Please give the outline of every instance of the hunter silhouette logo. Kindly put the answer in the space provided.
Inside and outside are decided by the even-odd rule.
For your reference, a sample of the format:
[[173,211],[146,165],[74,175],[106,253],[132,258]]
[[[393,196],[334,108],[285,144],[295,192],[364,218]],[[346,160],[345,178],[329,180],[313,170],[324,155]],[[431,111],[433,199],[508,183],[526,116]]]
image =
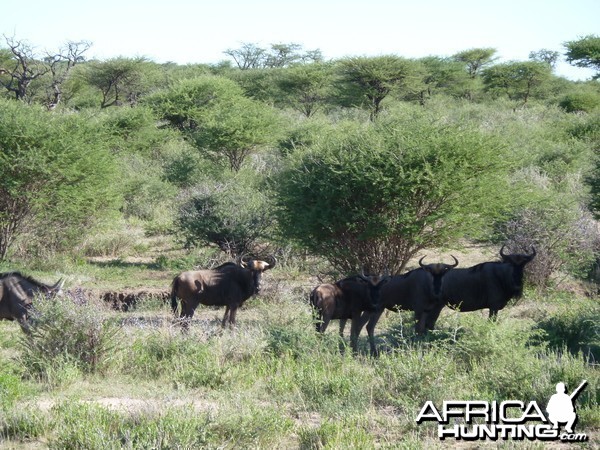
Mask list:
[[560,382],[556,384],[556,394],[552,395],[546,408],[549,420],[553,423],[553,429],[559,429],[559,423],[566,423],[565,432],[572,434],[573,432],[573,427],[577,419],[577,417],[574,405],[574,400],[585,386],[588,380],[584,380],[570,395],[566,394],[566,388],[564,383]]
[[[547,417],[536,401],[525,402],[516,400],[499,401],[468,401],[458,400],[444,401],[439,411],[431,400],[424,404],[416,418],[417,425],[427,421],[438,422],[438,437],[442,440],[453,438],[457,440],[496,440],[500,439],[533,440],[588,441],[588,435],[581,433],[576,435],[573,430],[577,420],[577,416],[574,404],[577,397],[587,384],[586,379],[569,395],[563,381],[556,384],[556,393],[551,396],[546,407]],[[564,424],[564,431],[560,431],[560,424]]]

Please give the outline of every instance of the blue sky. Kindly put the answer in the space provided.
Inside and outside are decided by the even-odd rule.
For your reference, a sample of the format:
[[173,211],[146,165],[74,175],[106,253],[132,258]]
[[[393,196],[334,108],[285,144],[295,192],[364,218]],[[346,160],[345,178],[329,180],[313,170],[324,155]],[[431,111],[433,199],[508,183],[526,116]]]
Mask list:
[[[0,32],[6,36],[26,41],[40,51],[54,51],[67,41],[89,40],[93,44],[86,56],[102,59],[123,56],[127,57],[144,56],[156,62],[197,63],[215,63],[228,57],[222,53],[227,49],[240,47],[241,43],[253,43],[267,47],[272,43],[299,43],[305,50],[320,49],[327,60],[347,56],[371,56],[390,54],[411,58],[433,55],[449,56],[459,51],[479,47],[495,47],[500,61],[527,60],[530,51],[547,49],[565,53],[563,43],[590,34],[600,35],[600,0],[319,0],[288,1],[282,0],[161,0],[103,0],[95,2],[76,0],[31,0],[3,6],[0,16]],[[572,79],[589,79],[591,71],[573,67],[564,62],[557,67],[557,74]]]

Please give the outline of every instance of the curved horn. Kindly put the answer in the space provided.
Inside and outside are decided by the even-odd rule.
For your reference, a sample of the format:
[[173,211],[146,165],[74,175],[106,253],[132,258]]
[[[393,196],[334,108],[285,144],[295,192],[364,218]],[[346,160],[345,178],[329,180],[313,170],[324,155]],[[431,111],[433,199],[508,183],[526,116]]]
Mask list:
[[450,256],[454,259],[455,263],[454,264],[450,264],[449,266],[454,268],[454,267],[458,266],[459,263],[457,259],[454,255],[452,255]]
[[425,258],[427,256],[423,256],[419,261],[419,266],[422,268],[426,267],[425,266],[422,262]]
[[54,284],[51,289],[54,290],[58,291],[62,289],[63,286],[65,281],[64,278],[61,277],[57,282],[57,283]]
[[501,247],[500,252],[500,256],[504,257],[509,255],[506,255],[508,254],[503,253],[504,247],[505,249],[505,244]]
[[244,254],[241,255],[238,260],[238,265],[239,265],[244,268],[245,268],[249,265],[248,264],[253,258],[244,253]]
[[270,255],[265,258],[267,263],[270,265],[264,270],[269,270],[276,266],[277,262],[277,260],[274,255]]

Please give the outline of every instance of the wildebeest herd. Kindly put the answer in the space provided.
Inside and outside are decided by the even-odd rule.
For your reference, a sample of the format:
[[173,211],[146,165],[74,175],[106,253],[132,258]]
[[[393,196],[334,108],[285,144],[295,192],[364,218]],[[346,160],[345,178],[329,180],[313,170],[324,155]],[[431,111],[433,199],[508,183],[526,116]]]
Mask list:
[[[359,333],[366,324],[371,352],[375,355],[374,330],[378,321],[385,309],[414,311],[415,329],[418,335],[433,329],[441,310],[446,306],[464,312],[488,308],[490,318],[495,318],[498,311],[504,308],[510,299],[521,297],[523,290],[524,267],[536,257],[536,250],[532,246],[531,253],[506,254],[503,246],[500,250],[501,261],[481,263],[471,267],[457,269],[459,262],[453,255],[453,264],[434,263],[423,264],[424,256],[419,261],[419,268],[400,275],[357,275],[348,277],[331,284],[322,284],[314,288],[310,294],[310,303],[314,311],[317,332],[324,332],[332,319],[340,320],[340,333],[342,337],[347,319],[351,321],[351,348],[356,351]],[[225,306],[225,313],[221,325],[234,325],[237,311],[247,299],[260,292],[262,273],[275,267],[277,261],[273,256],[264,260],[240,258],[238,262],[229,262],[212,269],[183,272],[174,278],[171,287],[171,304],[173,312],[177,312],[179,299],[181,303],[180,319],[191,319],[198,305]],[[60,295],[63,283],[62,279],[50,286],[16,272],[0,274],[0,319],[17,320],[26,333],[29,329],[27,321],[35,295]],[[190,320],[182,320],[183,325],[186,329]]]

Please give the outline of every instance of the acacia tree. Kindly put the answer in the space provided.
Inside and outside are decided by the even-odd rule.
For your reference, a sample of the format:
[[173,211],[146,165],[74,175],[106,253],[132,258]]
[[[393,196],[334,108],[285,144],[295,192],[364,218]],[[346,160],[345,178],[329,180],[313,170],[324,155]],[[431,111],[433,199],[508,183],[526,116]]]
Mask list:
[[104,108],[112,106],[119,106],[127,103],[132,105],[137,103],[143,83],[144,72],[144,68],[147,62],[145,58],[141,57],[135,58],[125,58],[119,57],[100,62],[96,61],[88,64],[85,76],[86,81],[101,92],[102,98],[100,106]]
[[61,102],[63,95],[63,91],[62,87],[73,68],[77,64],[85,61],[84,53],[91,47],[91,43],[87,41],[74,42],[69,40],[57,54],[46,53],[45,61],[48,66],[51,77],[51,81],[48,87],[46,97],[46,105],[49,110],[54,109]]
[[507,95],[509,99],[516,101],[521,101],[524,106],[531,97],[542,90],[544,85],[548,83],[552,76],[550,67],[545,62],[529,61],[524,62],[510,62],[496,65],[485,70],[483,74],[483,81],[486,91],[496,95]]
[[29,101],[31,96],[29,88],[32,82],[48,73],[50,69],[43,61],[36,57],[33,47],[24,41],[18,40],[4,36],[9,52],[10,58],[4,62],[4,67],[0,67],[0,84],[18,100],[25,101]]
[[323,108],[326,103],[333,93],[333,86],[334,74],[330,65],[318,63],[300,65],[285,69],[280,73],[276,80],[277,85],[280,91],[281,103],[289,106],[303,114],[307,118],[313,116],[318,110]]
[[570,41],[563,43],[567,50],[565,54],[567,62],[576,66],[586,68],[595,69],[598,73],[592,78],[596,79],[600,77],[600,36],[594,35],[589,35],[576,40]]
[[409,60],[392,55],[386,55],[377,57],[356,57],[344,59],[340,62],[339,69],[342,84],[343,96],[348,103],[354,106],[363,106],[370,112],[370,120],[374,121],[382,110],[382,103],[391,92],[398,89],[405,84],[413,72],[414,67]]
[[45,104],[48,109],[54,109],[62,99],[62,86],[67,79],[73,67],[77,64],[85,60],[84,53],[90,48],[91,43],[84,41],[77,42],[69,41],[57,53],[46,52],[45,56],[39,56],[28,43],[4,36],[8,47],[4,55],[0,55],[0,83],[5,89],[13,94],[16,99],[28,102],[32,100],[32,87],[34,82],[44,80],[42,84],[46,92]]
[[262,68],[278,68],[290,66],[295,63],[314,62],[318,62],[323,60],[321,52],[318,49],[304,52],[302,45],[294,43],[285,43],[271,44],[270,49],[263,48],[254,43],[243,43],[240,48],[234,49],[227,49],[224,53],[233,59],[239,69],[244,70]]
[[470,78],[476,78],[480,73],[484,67],[492,63],[494,59],[493,57],[497,50],[493,48],[474,48],[459,52],[453,55],[453,59],[464,64],[468,74],[469,74]]
[[228,162],[231,171],[239,171],[243,163],[249,155],[275,141],[278,130],[279,119],[273,108],[245,96],[241,87],[233,81],[222,77],[206,76],[184,81],[171,88],[149,97],[145,100],[163,120],[167,120],[172,126],[182,131],[187,138],[199,150],[219,162],[224,159]]
[[415,110],[409,117],[384,120],[365,126],[345,124],[334,132],[325,134],[324,138],[303,149],[298,149],[290,155],[289,165],[272,180],[278,194],[279,221],[283,234],[307,249],[326,258],[338,270],[349,273],[362,269],[380,273],[388,269],[394,273],[401,272],[410,258],[425,247],[445,245],[484,218],[500,201],[496,193],[507,189],[498,189],[502,174],[499,144],[475,131],[435,124]]
[[17,238],[26,232],[40,240],[42,235],[45,248],[75,247],[85,235],[82,230],[90,229],[107,211],[114,210],[119,206],[119,197],[115,182],[118,168],[105,143],[107,139],[102,130],[91,121],[77,116],[55,116],[20,102],[0,100],[0,260],[4,259]]

